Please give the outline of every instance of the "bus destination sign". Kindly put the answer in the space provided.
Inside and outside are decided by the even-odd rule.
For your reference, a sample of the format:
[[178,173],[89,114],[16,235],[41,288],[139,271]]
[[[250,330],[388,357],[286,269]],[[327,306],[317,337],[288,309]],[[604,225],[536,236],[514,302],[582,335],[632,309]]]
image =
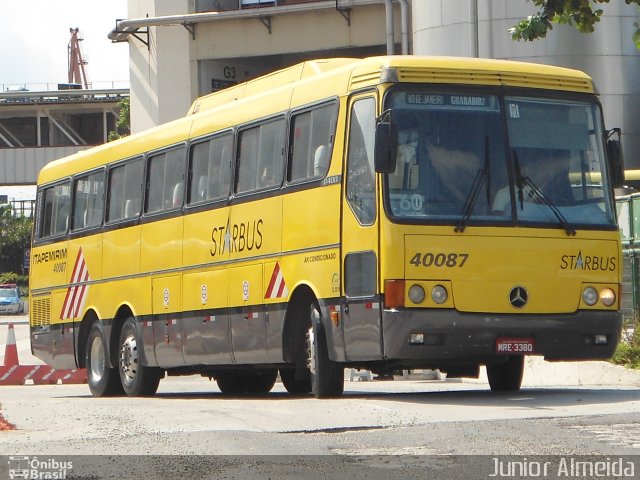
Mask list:
[[422,106],[450,109],[470,109],[495,110],[497,104],[495,96],[491,95],[477,95],[455,94],[441,94],[421,92],[404,92],[404,104],[411,107]]

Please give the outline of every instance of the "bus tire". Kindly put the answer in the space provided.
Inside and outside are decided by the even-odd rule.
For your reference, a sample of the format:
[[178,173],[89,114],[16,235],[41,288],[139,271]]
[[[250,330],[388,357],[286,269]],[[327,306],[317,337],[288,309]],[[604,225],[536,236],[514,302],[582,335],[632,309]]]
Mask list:
[[488,379],[492,392],[515,392],[519,390],[522,382],[524,367],[524,356],[509,356],[506,362],[497,364],[490,364],[486,365]]
[[132,317],[128,317],[123,325],[120,333],[119,352],[119,370],[120,378],[125,394],[132,397],[137,396],[152,396],[156,393],[160,380],[163,376],[163,372],[160,368],[143,366],[141,360],[138,349],[141,342],[137,330],[135,319]]
[[266,369],[262,370],[242,370],[226,372],[215,377],[219,390],[224,394],[236,395],[245,394],[265,394],[270,392],[274,385],[277,378],[278,369]]
[[306,368],[303,374],[303,378],[296,378],[296,368],[292,369],[280,369],[280,374],[281,380],[288,393],[295,394],[306,394],[312,391],[310,372]]
[[91,394],[95,397],[99,397],[119,395],[123,393],[123,389],[117,369],[108,367],[109,363],[107,343],[101,330],[98,324],[94,323],[89,332],[87,339],[85,355],[85,362],[87,374],[87,381]]
[[344,384],[344,369],[342,364],[333,361],[329,358],[328,349],[324,328],[322,326],[320,313],[316,305],[311,307],[311,327],[308,332],[307,336],[308,356],[308,364],[311,375],[311,380],[312,392],[315,398],[327,398],[338,397],[343,394]]

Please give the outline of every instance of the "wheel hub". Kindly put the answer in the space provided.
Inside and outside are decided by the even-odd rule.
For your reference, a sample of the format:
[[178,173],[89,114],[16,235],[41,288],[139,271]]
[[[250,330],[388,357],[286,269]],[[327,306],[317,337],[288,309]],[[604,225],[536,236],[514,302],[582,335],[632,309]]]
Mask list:
[[95,337],[92,342],[90,352],[90,372],[92,383],[96,384],[100,382],[103,377],[105,369],[105,353],[103,343],[99,337]]
[[135,379],[138,367],[138,359],[137,344],[134,335],[128,335],[121,346],[120,355],[120,368],[123,375],[122,381],[131,384]]

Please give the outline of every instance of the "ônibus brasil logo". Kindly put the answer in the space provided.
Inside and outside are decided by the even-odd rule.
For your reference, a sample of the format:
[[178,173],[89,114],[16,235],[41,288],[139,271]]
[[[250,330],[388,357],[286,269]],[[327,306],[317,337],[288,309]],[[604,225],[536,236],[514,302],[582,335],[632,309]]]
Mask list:
[[8,460],[9,468],[9,479],[48,480],[65,480],[72,469],[73,465],[71,461],[62,461],[51,458],[43,458],[23,456],[10,456]]

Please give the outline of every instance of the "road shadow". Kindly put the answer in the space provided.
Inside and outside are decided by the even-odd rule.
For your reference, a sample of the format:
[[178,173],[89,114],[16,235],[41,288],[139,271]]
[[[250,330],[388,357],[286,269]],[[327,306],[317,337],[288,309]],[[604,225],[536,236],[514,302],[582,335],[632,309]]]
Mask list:
[[280,401],[285,402],[302,400],[340,402],[340,401],[363,400],[409,403],[425,405],[448,406],[506,407],[512,409],[557,409],[565,406],[614,404],[640,401],[640,388],[630,388],[558,387],[546,387],[524,388],[517,392],[503,393],[494,393],[484,386],[461,389],[442,390],[442,383],[437,390],[430,390],[427,383],[424,391],[400,392],[390,392],[350,390],[347,383],[343,396],[337,398],[317,400],[311,395],[295,395],[284,392],[274,392],[258,395],[228,395],[216,391],[208,392],[160,392],[154,398],[160,399],[209,399],[217,401],[260,400]]

